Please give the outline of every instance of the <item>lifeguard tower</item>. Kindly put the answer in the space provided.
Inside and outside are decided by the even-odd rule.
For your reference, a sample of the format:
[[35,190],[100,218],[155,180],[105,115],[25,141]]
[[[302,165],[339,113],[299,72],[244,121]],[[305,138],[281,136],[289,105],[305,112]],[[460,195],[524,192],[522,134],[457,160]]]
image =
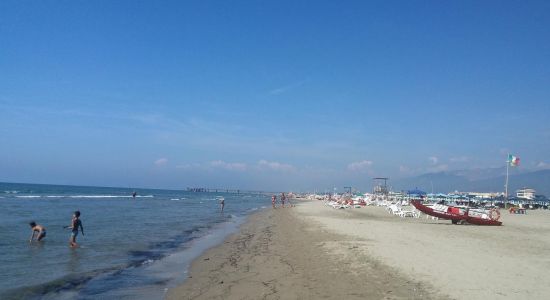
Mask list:
[[374,194],[376,198],[380,198],[385,199],[388,197],[389,192],[387,184],[388,179],[390,178],[382,177],[375,177],[377,178],[373,178],[373,194]]

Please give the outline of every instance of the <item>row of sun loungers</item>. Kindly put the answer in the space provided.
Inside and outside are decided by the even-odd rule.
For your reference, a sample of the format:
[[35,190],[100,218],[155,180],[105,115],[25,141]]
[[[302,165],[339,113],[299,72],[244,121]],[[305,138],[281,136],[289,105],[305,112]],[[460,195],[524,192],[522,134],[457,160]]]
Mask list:
[[[420,218],[420,212],[413,207],[410,209],[403,209],[403,207],[399,205],[393,204],[389,204],[386,208],[388,213],[404,218],[409,217],[416,218]],[[326,205],[335,209],[339,209],[360,208],[362,205],[350,203],[349,201],[325,201],[325,205]]]
[[392,204],[387,207],[388,214],[389,213],[403,218],[408,217],[419,218],[420,216],[420,212],[415,209],[414,208],[405,210],[402,206],[397,206],[399,205]]

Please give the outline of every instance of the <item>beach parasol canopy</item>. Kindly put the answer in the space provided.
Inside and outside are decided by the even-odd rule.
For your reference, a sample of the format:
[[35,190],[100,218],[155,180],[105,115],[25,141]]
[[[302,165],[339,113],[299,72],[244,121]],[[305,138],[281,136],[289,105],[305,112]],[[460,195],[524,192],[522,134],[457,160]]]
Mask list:
[[426,194],[426,192],[422,191],[417,188],[413,190],[409,190],[407,193],[408,195],[415,196],[425,196]]

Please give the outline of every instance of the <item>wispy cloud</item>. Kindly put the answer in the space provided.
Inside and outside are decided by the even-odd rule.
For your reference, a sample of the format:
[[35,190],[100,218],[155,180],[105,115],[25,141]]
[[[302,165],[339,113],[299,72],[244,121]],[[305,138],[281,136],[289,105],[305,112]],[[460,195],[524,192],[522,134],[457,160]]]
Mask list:
[[187,163],[185,164],[180,164],[175,166],[176,169],[190,170],[197,169],[202,167],[202,165],[198,163]]
[[545,162],[541,161],[536,165],[537,168],[542,169],[550,169],[550,163]]
[[373,162],[369,160],[363,160],[361,161],[353,162],[349,164],[348,164],[347,168],[349,171],[358,172],[364,172],[369,170],[373,164]]
[[290,84],[289,84],[273,89],[268,92],[271,95],[277,95],[282,94],[294,89],[302,86],[308,82],[308,80],[303,80],[298,82]]
[[277,162],[264,160],[260,160],[257,164],[258,168],[262,170],[269,170],[285,172],[291,172],[296,171],[296,169],[293,165]]
[[411,169],[408,167],[404,165],[400,165],[399,168],[399,172],[402,174],[409,174],[411,173]]
[[468,162],[469,160],[469,158],[465,156],[461,156],[457,157],[452,157],[448,160],[451,160],[449,161],[453,163]]
[[199,163],[186,163],[175,166],[176,169],[180,169],[189,171],[192,170],[201,170],[205,171],[208,170],[219,169],[231,171],[238,171],[240,172],[248,170],[248,166],[246,163],[236,162],[228,162],[221,160],[214,160],[214,161]]
[[221,160],[215,160],[210,162],[202,163],[191,163],[181,164],[176,166],[177,169],[190,170],[203,170],[220,169],[232,171],[237,171],[242,172],[246,171],[255,172],[269,171],[286,172],[293,172],[298,169],[294,166],[289,164],[273,161],[261,160],[254,164],[249,164],[242,162],[228,162]]
[[437,164],[439,160],[438,157],[434,156],[430,156],[429,158],[428,156],[428,160],[434,165],[436,165]]
[[247,169],[247,165],[245,163],[233,162],[227,162],[220,160],[210,161],[209,166],[210,166],[214,168],[219,168],[231,171],[244,171]]
[[168,159],[166,158],[160,158],[156,160],[155,159],[154,164],[155,166],[160,167],[167,165],[168,161]]

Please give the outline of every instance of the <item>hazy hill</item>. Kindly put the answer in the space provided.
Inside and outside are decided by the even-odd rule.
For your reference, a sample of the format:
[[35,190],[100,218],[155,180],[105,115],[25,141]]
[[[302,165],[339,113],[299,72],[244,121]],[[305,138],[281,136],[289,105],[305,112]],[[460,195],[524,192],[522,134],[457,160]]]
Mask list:
[[[496,168],[494,169],[485,169],[463,170],[425,174],[414,177],[392,181],[392,188],[395,190],[407,190],[417,188],[431,193],[433,185],[433,192],[439,192],[466,191],[491,192],[504,191],[505,175],[505,168]],[[528,187],[536,189],[538,194],[550,196],[550,170],[526,171],[511,174],[509,178],[510,194],[514,194],[517,189],[524,187]]]

